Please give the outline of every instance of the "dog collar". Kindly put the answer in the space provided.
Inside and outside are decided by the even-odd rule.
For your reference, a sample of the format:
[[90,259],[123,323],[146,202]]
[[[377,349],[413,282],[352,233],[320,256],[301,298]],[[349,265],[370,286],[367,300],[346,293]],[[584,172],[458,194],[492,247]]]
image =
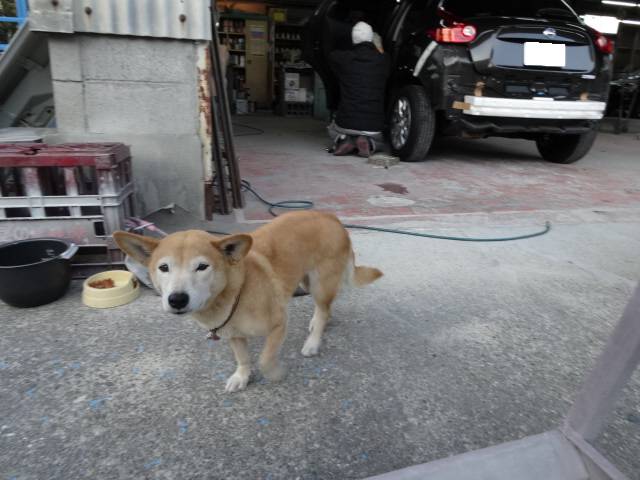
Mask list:
[[215,328],[210,330],[207,336],[207,340],[211,340],[216,341],[221,339],[218,335],[218,331],[225,327],[230,321],[235,313],[239,303],[242,291],[242,286],[235,300],[234,304],[230,313],[226,320],[219,326]]

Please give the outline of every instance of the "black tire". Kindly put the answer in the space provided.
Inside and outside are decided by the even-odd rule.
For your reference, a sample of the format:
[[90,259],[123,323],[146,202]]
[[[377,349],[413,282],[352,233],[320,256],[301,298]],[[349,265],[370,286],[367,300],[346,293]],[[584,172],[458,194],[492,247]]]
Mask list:
[[584,157],[591,149],[597,135],[597,128],[583,134],[551,134],[543,135],[535,141],[539,152],[544,159],[553,163],[566,164],[574,163]]
[[[435,130],[436,118],[429,99],[423,87],[415,85],[408,85],[399,90],[395,96],[391,108],[390,133],[390,139],[393,153],[403,161],[414,162],[425,160],[432,144]],[[400,118],[404,115],[397,109],[402,108],[400,102],[408,109],[408,123]]]

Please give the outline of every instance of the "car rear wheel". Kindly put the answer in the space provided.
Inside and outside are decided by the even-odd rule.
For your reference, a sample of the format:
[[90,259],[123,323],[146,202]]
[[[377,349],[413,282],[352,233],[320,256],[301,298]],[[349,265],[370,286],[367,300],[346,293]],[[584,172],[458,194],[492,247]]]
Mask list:
[[424,88],[414,85],[408,85],[399,90],[394,99],[391,115],[390,130],[390,137],[392,149],[395,155],[399,156],[402,161],[413,162],[425,160],[432,143],[435,129],[435,115]]
[[591,149],[597,135],[597,128],[583,134],[547,134],[542,136],[536,140],[537,147],[542,157],[546,160],[554,163],[567,164],[573,163],[584,157]]

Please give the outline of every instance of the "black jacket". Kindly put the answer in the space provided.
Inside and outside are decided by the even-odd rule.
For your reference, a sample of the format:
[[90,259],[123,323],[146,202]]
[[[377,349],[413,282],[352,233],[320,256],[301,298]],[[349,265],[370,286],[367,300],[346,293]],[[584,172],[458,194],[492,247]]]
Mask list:
[[389,74],[390,62],[387,55],[379,53],[373,43],[365,42],[354,46],[351,50],[333,51],[330,55],[330,65],[340,84],[340,102],[336,118],[336,124],[342,128],[378,132],[384,129],[384,103],[386,82]]

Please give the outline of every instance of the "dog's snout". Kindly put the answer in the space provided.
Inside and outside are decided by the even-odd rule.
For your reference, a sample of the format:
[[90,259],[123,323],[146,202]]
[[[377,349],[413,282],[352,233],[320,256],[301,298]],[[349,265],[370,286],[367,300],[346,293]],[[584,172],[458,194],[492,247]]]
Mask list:
[[189,295],[184,292],[176,292],[169,295],[168,300],[169,305],[176,310],[180,310],[184,308],[188,305],[189,301]]

